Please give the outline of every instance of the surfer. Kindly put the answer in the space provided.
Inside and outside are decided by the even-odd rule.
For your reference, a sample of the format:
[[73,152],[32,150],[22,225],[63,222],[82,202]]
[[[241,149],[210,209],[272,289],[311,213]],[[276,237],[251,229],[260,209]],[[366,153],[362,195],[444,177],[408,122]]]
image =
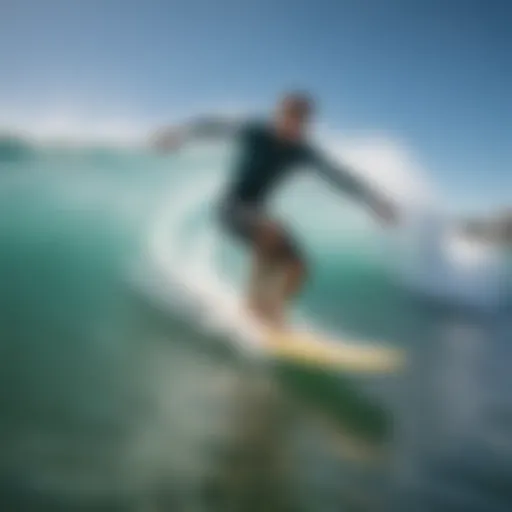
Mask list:
[[267,208],[267,201],[282,179],[290,175],[294,168],[306,165],[313,169],[344,193],[364,204],[380,219],[391,223],[395,217],[395,210],[392,204],[378,195],[348,170],[332,164],[307,139],[307,129],[314,112],[314,103],[308,95],[301,93],[289,93],[284,96],[278,104],[273,120],[269,122],[252,122],[244,124],[238,133],[241,153],[234,166],[233,178],[222,198],[219,218],[221,227],[225,232],[246,244],[251,250],[253,259],[247,301],[248,309],[261,320],[276,326],[283,325],[285,307],[291,297],[297,294],[305,280],[308,270],[306,261],[297,242],[282,224],[271,216]]

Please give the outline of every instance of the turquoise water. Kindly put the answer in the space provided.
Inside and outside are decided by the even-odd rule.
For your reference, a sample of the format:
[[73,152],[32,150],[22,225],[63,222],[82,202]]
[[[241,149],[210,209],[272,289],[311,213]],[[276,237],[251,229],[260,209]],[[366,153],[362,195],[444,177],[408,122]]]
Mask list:
[[[497,510],[511,509],[512,430],[508,364],[511,352],[510,310],[503,306],[468,308],[456,299],[465,294],[473,275],[471,268],[454,286],[439,286],[443,301],[406,284],[399,271],[407,262],[396,236],[383,234],[364,213],[306,178],[285,189],[274,206],[304,243],[312,266],[311,278],[293,311],[296,319],[333,333],[402,347],[410,363],[403,374],[369,378],[308,372],[303,369],[265,365],[237,349],[236,339],[211,323],[229,287],[240,291],[247,264],[243,249],[222,238],[211,224],[210,209],[230,155],[230,147],[201,147],[162,157],[137,149],[33,147],[15,139],[0,146],[0,263],[1,497],[7,510]],[[424,282],[436,283],[442,273],[413,261]],[[493,285],[490,270],[485,290],[471,293],[487,297]],[[193,289],[192,299],[182,300]]]

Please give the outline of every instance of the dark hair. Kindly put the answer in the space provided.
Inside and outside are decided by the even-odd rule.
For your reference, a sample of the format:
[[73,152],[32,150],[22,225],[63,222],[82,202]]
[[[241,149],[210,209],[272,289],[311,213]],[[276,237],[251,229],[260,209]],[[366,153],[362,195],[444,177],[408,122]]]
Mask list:
[[280,104],[282,108],[288,108],[300,115],[307,116],[311,115],[315,108],[314,102],[312,98],[308,93],[297,91],[292,91],[284,94],[281,99]]

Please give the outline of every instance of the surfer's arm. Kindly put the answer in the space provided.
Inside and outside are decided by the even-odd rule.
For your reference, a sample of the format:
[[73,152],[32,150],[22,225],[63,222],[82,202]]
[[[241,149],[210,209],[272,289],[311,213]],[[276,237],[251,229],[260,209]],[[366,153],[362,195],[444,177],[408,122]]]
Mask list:
[[239,132],[243,124],[240,120],[225,118],[218,118],[214,116],[209,117],[203,117],[194,119],[185,124],[184,129],[188,140],[199,139],[224,139],[236,136]]
[[215,141],[227,140],[236,136],[240,130],[242,123],[238,120],[203,116],[203,117],[194,118],[181,124],[161,129],[154,135],[151,141],[151,145],[157,149],[170,150],[176,150],[188,144],[202,140]]
[[371,209],[376,214],[381,218],[388,221],[392,220],[395,215],[394,209],[390,202],[381,195],[372,187],[362,179],[358,177],[354,170],[351,169],[347,166],[333,163],[326,157],[314,151],[309,151],[308,155],[308,159],[310,163],[317,172],[320,175],[335,188]]
[[323,155],[313,150],[308,150],[307,160],[314,170],[325,180],[332,186],[339,191],[344,193],[356,200],[365,203],[373,201],[373,195],[370,190],[369,186],[364,183],[362,179],[358,178],[354,172],[346,166],[335,164]]

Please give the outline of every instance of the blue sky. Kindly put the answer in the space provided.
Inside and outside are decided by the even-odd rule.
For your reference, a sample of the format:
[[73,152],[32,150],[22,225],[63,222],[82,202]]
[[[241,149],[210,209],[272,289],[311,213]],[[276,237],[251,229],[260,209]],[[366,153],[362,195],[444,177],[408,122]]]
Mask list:
[[0,22],[0,107],[8,108],[11,116],[20,111],[25,116],[65,105],[107,116],[163,121],[206,107],[226,105],[269,108],[277,93],[290,86],[310,89],[319,98],[322,119],[334,127],[351,131],[378,131],[405,142],[443,188],[475,201],[502,203],[510,199],[512,187],[512,2],[505,0],[181,0],[3,0]]

